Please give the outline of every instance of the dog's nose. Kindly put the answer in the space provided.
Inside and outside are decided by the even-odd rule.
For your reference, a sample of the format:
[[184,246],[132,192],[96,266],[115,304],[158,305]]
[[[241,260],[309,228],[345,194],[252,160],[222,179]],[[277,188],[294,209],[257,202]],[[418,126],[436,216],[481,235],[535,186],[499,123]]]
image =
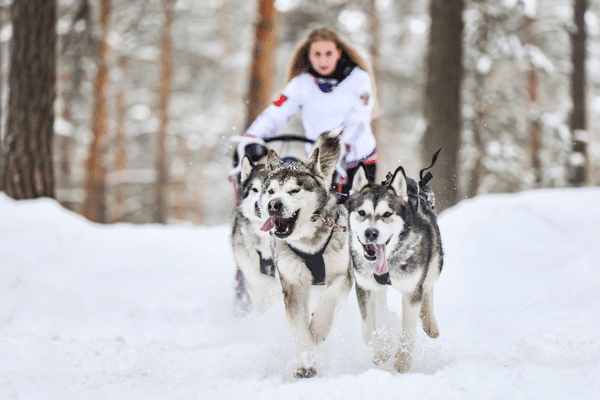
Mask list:
[[280,212],[282,208],[283,204],[282,204],[281,200],[277,199],[275,200],[271,200],[268,204],[268,210],[270,215],[274,215]]
[[377,229],[373,228],[368,228],[370,229],[365,230],[365,238],[369,241],[371,242],[376,241],[379,235],[379,233]]

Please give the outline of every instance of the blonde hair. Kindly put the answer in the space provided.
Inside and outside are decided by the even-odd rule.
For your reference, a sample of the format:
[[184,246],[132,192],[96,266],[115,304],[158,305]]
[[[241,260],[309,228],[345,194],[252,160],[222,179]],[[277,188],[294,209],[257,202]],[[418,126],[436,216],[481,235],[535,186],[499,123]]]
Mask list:
[[293,56],[288,75],[288,81],[309,70],[311,66],[309,56],[310,48],[313,43],[319,41],[328,41],[333,42],[341,53],[340,61],[344,60],[349,61],[369,73],[367,65],[359,54],[351,47],[347,44],[333,31],[325,27],[321,27],[310,32],[307,38],[299,47]]

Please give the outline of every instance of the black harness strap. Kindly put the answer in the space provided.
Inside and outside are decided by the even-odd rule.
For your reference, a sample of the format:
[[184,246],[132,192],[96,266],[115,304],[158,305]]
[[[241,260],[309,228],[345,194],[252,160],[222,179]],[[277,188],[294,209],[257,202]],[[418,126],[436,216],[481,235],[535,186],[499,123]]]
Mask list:
[[259,256],[260,260],[260,272],[263,274],[273,277],[275,277],[275,270],[276,268],[274,262],[272,258],[263,258],[262,254],[260,251],[256,250]]
[[433,155],[431,165],[421,170],[419,173],[420,180],[418,184],[420,188],[422,188],[428,184],[429,182],[433,177],[433,175],[429,172],[424,176],[423,177],[423,173],[434,166],[437,160],[438,156],[441,151],[441,148]]
[[325,285],[325,265],[323,255],[333,235],[333,228],[325,244],[319,252],[312,254],[306,253],[299,250],[293,247],[288,244],[288,247],[299,257],[304,261],[307,267],[311,273],[313,278],[312,285]]
[[381,275],[373,274],[374,276],[374,278],[377,282],[378,283],[382,285],[391,285],[390,277],[389,276],[389,272],[386,273]]

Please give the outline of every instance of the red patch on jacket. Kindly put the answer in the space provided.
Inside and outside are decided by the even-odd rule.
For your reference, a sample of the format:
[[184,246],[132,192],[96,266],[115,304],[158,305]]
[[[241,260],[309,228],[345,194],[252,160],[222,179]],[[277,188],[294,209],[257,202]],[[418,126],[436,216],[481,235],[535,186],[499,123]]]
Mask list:
[[273,103],[275,106],[279,107],[285,103],[285,100],[286,102],[288,98],[285,95],[281,94],[279,98],[275,101]]
[[364,93],[360,95],[360,98],[363,102],[365,106],[368,105],[370,97],[369,93]]

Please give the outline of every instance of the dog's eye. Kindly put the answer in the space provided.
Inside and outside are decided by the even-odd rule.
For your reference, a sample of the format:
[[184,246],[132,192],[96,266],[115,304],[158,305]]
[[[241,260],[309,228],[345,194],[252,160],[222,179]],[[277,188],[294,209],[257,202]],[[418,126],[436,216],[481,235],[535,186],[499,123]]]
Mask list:
[[287,193],[291,194],[295,194],[300,192],[300,189],[298,188],[291,190]]
[[388,212],[384,213],[383,217],[386,218],[388,218],[392,216],[392,213],[391,212]]
[[361,210],[360,210],[357,212],[360,217],[365,217],[366,215],[365,211]]
[[269,195],[273,195],[274,194],[274,190],[273,189],[269,189],[268,192]]
[[257,193],[260,191],[256,188],[252,188],[252,192]]

